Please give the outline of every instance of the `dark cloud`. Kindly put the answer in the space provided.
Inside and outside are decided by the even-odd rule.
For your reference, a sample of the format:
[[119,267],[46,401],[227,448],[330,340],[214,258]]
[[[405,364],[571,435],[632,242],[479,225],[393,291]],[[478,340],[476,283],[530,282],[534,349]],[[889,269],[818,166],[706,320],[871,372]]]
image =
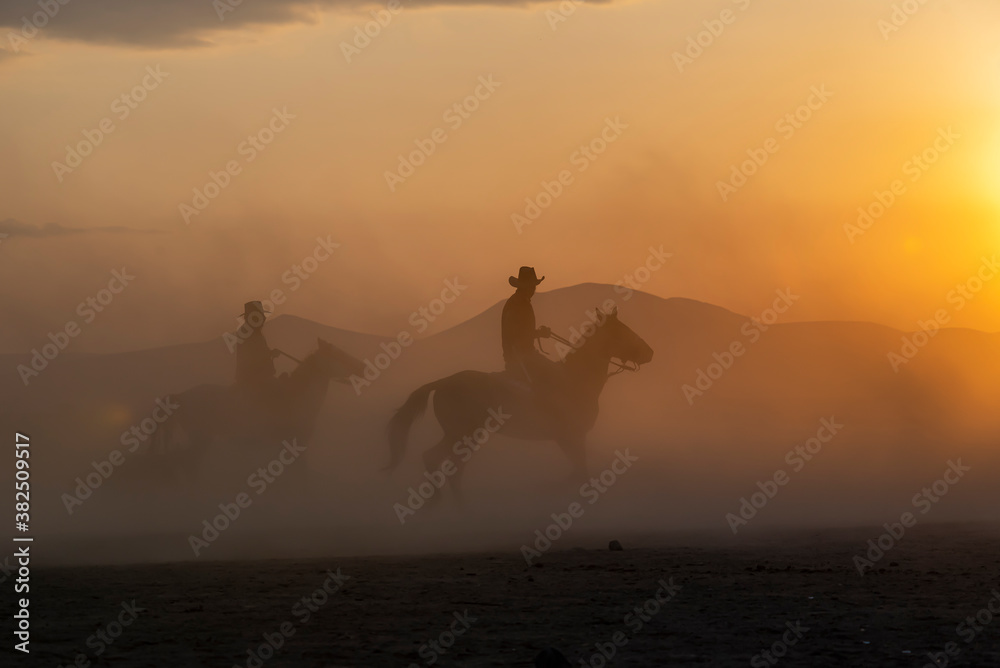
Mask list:
[[51,223],[44,226],[39,226],[20,222],[11,218],[0,221],[0,241],[16,237],[40,238],[81,234],[102,233],[121,234],[149,234],[162,233],[158,230],[144,230],[120,226],[109,226],[86,228],[67,227],[56,223]]
[[[16,50],[16,46],[10,43],[10,28],[16,35],[28,20],[27,33],[32,31],[32,16],[46,37],[106,44],[121,44],[144,47],[163,47],[182,48],[211,44],[208,37],[213,31],[234,29],[248,26],[312,21],[317,10],[334,7],[361,9],[384,7],[387,2],[360,2],[356,0],[136,0],[68,0],[64,6],[57,0],[43,0],[44,4],[58,5],[58,11],[50,18],[41,12],[39,0],[1,0],[0,5],[0,25],[4,46]],[[498,0],[401,0],[402,8],[453,5],[493,5],[523,7],[530,2]],[[220,7],[233,9],[220,12]],[[611,0],[587,0],[601,2]]]

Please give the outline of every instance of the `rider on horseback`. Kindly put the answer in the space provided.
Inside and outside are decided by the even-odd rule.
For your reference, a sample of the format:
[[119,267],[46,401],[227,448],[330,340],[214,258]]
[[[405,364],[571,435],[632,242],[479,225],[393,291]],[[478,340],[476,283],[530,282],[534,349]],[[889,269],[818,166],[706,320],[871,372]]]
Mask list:
[[559,370],[558,364],[545,357],[534,348],[535,338],[547,338],[551,336],[551,330],[547,327],[537,327],[531,300],[537,286],[544,280],[544,276],[539,280],[533,267],[522,266],[517,277],[510,276],[508,283],[517,290],[504,305],[501,321],[503,353],[506,371],[518,380],[528,383],[536,388],[551,385]]

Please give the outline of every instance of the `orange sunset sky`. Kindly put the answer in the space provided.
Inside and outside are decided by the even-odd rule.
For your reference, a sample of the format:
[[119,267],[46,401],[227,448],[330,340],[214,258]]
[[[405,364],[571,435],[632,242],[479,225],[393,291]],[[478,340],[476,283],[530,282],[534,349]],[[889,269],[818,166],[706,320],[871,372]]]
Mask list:
[[[344,55],[373,12],[389,15],[384,3],[244,1],[220,18],[212,1],[69,0],[29,39],[18,39],[38,3],[16,1],[0,7],[0,271],[0,349],[20,352],[41,344],[122,266],[137,277],[73,345],[77,351],[123,350],[211,338],[234,326],[243,303],[282,288],[288,301],[277,309],[343,328],[393,335],[454,276],[468,287],[431,332],[471,317],[509,294],[506,277],[527,263],[548,277],[542,290],[588,282],[616,283],[645,263],[652,247],[673,255],[641,288],[662,297],[689,296],[753,316],[767,307],[780,287],[801,295],[788,320],[869,320],[909,330],[948,304],[947,293],[1000,251],[1000,7],[994,0],[927,0],[910,17],[884,0],[633,0],[599,3],[405,2],[367,46]],[[990,280],[951,320],[953,325],[1000,331],[1000,285]],[[413,174],[390,190],[385,175],[436,131],[445,139]],[[318,236],[340,245],[295,291],[282,276],[315,249]],[[232,161],[240,170],[203,210],[186,220],[180,208]],[[568,183],[537,219],[519,230],[511,219],[563,172]],[[861,235],[844,231],[898,178],[896,201]],[[768,144],[773,151],[745,184],[722,199],[719,183]],[[53,167],[105,120],[112,130],[71,172]],[[275,108],[292,116],[260,151],[243,144],[271,123]],[[602,154],[581,161],[580,147],[600,137],[610,118],[618,129]],[[445,113],[478,90],[482,97],[465,117]],[[120,99],[146,79],[145,99],[128,108]],[[781,120],[811,100],[810,118],[793,126]],[[910,162],[948,134],[925,169]],[[685,50],[708,29],[701,53]],[[147,67],[167,74],[157,84]],[[500,84],[486,94],[480,79]]]

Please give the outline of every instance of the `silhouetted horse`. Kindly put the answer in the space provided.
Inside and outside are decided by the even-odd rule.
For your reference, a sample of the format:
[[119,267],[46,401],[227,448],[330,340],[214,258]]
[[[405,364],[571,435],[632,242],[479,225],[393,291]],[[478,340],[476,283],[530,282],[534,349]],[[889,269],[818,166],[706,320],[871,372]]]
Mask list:
[[404,454],[411,425],[423,412],[432,393],[434,414],[444,431],[443,438],[423,455],[428,470],[438,470],[445,459],[450,459],[460,470],[448,478],[457,495],[461,463],[455,459],[468,460],[469,456],[456,457],[455,444],[486,429],[518,439],[556,441],[572,462],[575,475],[586,476],[585,437],[597,420],[599,397],[609,376],[608,365],[615,359],[621,360],[619,371],[648,363],[654,352],[636,333],[618,320],[617,309],[605,315],[598,310],[604,318],[589,337],[562,361],[562,381],[541,394],[536,390],[532,391],[506,374],[467,370],[427,384],[414,391],[389,422],[390,469],[395,468]]
[[197,469],[213,442],[224,439],[265,454],[271,450],[276,456],[284,441],[297,440],[298,445],[305,446],[312,436],[318,414],[326,395],[330,380],[343,380],[351,374],[364,372],[363,364],[350,355],[322,339],[318,339],[318,349],[278,384],[274,398],[251,400],[233,387],[206,384],[192,388],[171,398],[179,406],[174,413],[155,433],[150,452],[163,458],[161,462],[179,476],[189,475]]

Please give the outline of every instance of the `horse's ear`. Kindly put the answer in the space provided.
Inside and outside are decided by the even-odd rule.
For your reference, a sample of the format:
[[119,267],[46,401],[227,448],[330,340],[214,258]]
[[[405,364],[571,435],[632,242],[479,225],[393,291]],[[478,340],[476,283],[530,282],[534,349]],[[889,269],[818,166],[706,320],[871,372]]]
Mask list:
[[609,316],[613,318],[617,318],[619,312],[618,307],[616,304],[615,306],[613,306],[609,312]]

